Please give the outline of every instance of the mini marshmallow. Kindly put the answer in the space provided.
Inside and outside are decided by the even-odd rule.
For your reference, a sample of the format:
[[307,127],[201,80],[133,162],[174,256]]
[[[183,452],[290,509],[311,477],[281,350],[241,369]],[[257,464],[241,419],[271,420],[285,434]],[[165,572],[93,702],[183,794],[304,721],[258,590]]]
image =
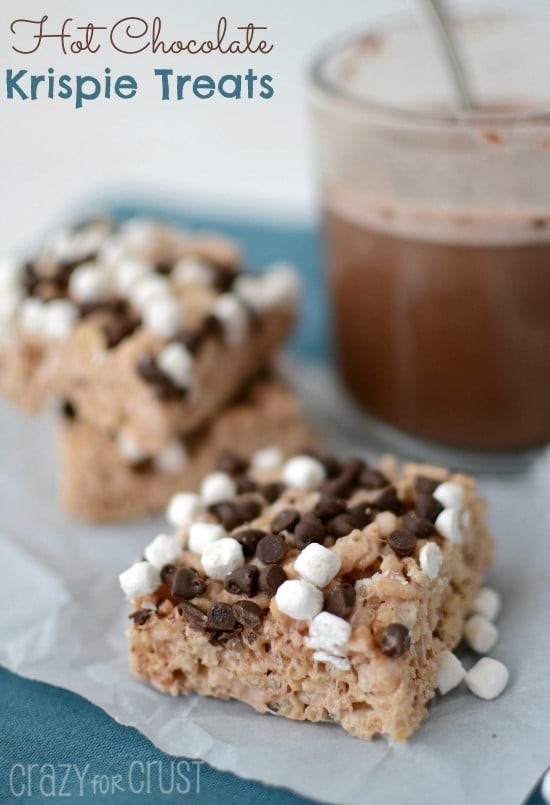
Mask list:
[[156,471],[165,474],[175,474],[181,472],[186,466],[188,462],[188,453],[181,441],[174,439],[167,444],[160,452],[155,455],[153,463]]
[[144,262],[130,258],[124,258],[114,266],[113,277],[116,290],[122,295],[127,296],[138,281],[138,280],[151,272],[151,266]]
[[120,226],[120,236],[129,247],[134,250],[144,250],[154,242],[159,230],[159,226],[154,220],[143,217],[136,216],[123,222]]
[[437,531],[443,536],[455,543],[459,543],[461,538],[460,523],[459,513],[457,509],[444,509],[437,517],[434,524]]
[[163,299],[170,297],[171,291],[170,286],[166,278],[159,275],[153,272],[149,272],[139,277],[137,281],[128,291],[128,297],[135,308],[141,311],[151,302],[158,299]]
[[216,301],[212,312],[215,317],[220,320],[224,328],[227,341],[230,345],[236,345],[240,343],[245,339],[248,329],[248,314],[244,307],[234,294],[228,293],[224,293],[219,296]]
[[178,538],[161,534],[156,537],[145,549],[144,553],[147,560],[151,565],[160,571],[166,564],[172,564],[178,560],[182,555],[183,547]]
[[493,648],[499,637],[499,630],[489,621],[481,615],[477,614],[470,617],[466,622],[464,628],[464,635],[468,643],[473,650],[480,654],[486,654]]
[[270,446],[257,451],[253,454],[250,462],[252,467],[257,470],[264,471],[269,471],[277,469],[282,466],[284,459],[284,455],[281,449],[276,446]]
[[160,572],[147,561],[142,561],[136,563],[119,575],[119,583],[125,595],[131,598],[145,596],[155,591],[161,583]]
[[242,275],[235,281],[235,292],[254,310],[259,313],[263,313],[282,304],[294,304],[299,294],[299,280],[293,267],[285,263],[276,263],[271,266],[266,273],[256,276]]
[[204,260],[195,256],[187,256],[180,259],[174,267],[172,274],[173,280],[178,284],[192,284],[204,287],[208,287],[212,285],[214,280],[214,273],[212,267]]
[[285,464],[283,474],[283,480],[286,485],[306,491],[310,491],[321,484],[326,479],[326,473],[322,464],[317,460],[312,457],[305,455],[300,455],[292,458]]
[[190,550],[198,554],[202,554],[206,546],[212,543],[227,537],[227,533],[221,525],[215,523],[205,522],[197,522],[192,524],[190,528],[188,545]]
[[494,621],[498,616],[500,612],[502,604],[502,600],[500,594],[493,589],[486,587],[480,589],[472,605],[472,612],[480,615],[489,621]]
[[71,275],[68,288],[70,296],[79,303],[86,303],[95,302],[104,298],[109,290],[109,280],[107,274],[96,265],[88,263],[76,268]]
[[330,654],[343,655],[345,652],[345,646],[351,635],[351,626],[349,622],[342,618],[329,612],[322,611],[311,621],[309,629],[309,636],[305,639],[306,645],[310,648],[323,650]]
[[182,324],[182,312],[178,302],[174,297],[158,297],[154,298],[145,305],[142,312],[142,317],[145,328],[153,332],[162,338],[169,339],[176,335]]
[[40,300],[30,296],[21,303],[19,313],[19,321],[21,329],[26,333],[30,335],[42,335],[44,329],[45,313],[45,304]]
[[21,301],[21,293],[15,289],[6,289],[2,290],[0,287],[0,323],[7,323],[12,321],[18,312]]
[[445,695],[451,690],[458,686],[464,677],[466,672],[459,659],[450,650],[443,650],[440,654],[436,681],[437,687],[441,695]]
[[181,388],[188,388],[191,382],[194,364],[193,357],[183,344],[174,342],[165,346],[158,354],[156,358],[157,365],[164,374],[177,386]]
[[72,331],[75,323],[78,317],[78,311],[75,305],[67,299],[56,299],[45,303],[43,313],[44,317],[43,322],[43,335],[48,338],[57,339],[64,339],[68,338]]
[[128,464],[136,464],[148,458],[148,453],[129,435],[121,432],[116,435],[115,444],[116,448],[119,453],[125,460]]
[[350,661],[345,657],[330,654],[321,650],[313,652],[313,660],[317,662],[321,662],[333,665],[340,670],[348,670],[352,667]]
[[174,495],[169,502],[166,512],[166,518],[170,524],[177,527],[188,526],[205,510],[198,494],[187,492],[182,492]]
[[494,699],[502,693],[508,684],[509,678],[509,672],[505,665],[499,661],[491,658],[484,657],[477,662],[475,666],[466,673],[465,680],[467,687],[478,697],[488,700]]
[[419,554],[419,561],[421,570],[425,573],[427,577],[431,580],[435,579],[438,575],[442,564],[443,558],[441,550],[437,544],[433,542],[428,542],[421,547]]
[[236,570],[244,565],[244,556],[241,544],[236,540],[230,537],[226,537],[206,545],[202,553],[201,560],[202,565],[205,572],[211,579],[222,580],[230,573]]
[[448,481],[442,483],[433,491],[432,495],[443,507],[452,509],[455,508],[459,509],[462,507],[464,500],[464,488],[457,483]]
[[312,619],[323,609],[323,595],[321,591],[313,585],[306,581],[302,580],[286,580],[278,589],[275,596],[276,603],[279,610],[283,613],[292,618],[300,620]]
[[200,490],[201,498],[206,506],[218,503],[232,498],[236,495],[237,489],[235,483],[228,474],[221,472],[214,472],[205,476],[201,484]]
[[341,567],[341,560],[339,556],[329,549],[317,543],[310,543],[301,552],[297,557],[295,561],[295,570],[305,580],[321,588],[326,586],[337,574]]

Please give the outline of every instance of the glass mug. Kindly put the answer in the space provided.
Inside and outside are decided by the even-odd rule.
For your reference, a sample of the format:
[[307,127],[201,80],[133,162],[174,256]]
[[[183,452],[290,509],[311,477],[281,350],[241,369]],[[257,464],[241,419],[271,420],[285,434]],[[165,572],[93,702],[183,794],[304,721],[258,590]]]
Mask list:
[[328,273],[335,327],[337,360],[345,385],[369,413],[411,434],[443,444],[485,450],[509,450],[543,444],[550,439],[550,80],[550,16],[524,4],[521,11],[459,18],[455,28],[471,78],[478,111],[462,112],[452,109],[448,80],[429,32],[402,17],[379,30],[340,41],[319,56],[312,73],[312,101],[320,173]]

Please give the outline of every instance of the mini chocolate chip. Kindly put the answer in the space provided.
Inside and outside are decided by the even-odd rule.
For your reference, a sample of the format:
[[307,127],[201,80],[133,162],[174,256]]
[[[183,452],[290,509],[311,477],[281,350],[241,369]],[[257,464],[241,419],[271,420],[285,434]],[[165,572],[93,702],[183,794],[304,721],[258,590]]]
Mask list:
[[73,421],[77,419],[78,413],[76,408],[74,404],[69,400],[64,400],[61,405],[60,411],[63,418],[70,421]]
[[422,493],[417,496],[416,503],[416,512],[418,516],[431,522],[434,523],[438,516],[443,510],[443,506],[434,498],[429,494]]
[[298,510],[291,508],[287,508],[278,513],[271,523],[271,530],[274,534],[278,534],[284,531],[291,531],[294,529],[300,518]]
[[199,575],[196,570],[189,568],[179,568],[173,575],[171,586],[171,594],[176,598],[188,600],[201,595],[206,591],[206,583]]
[[114,316],[127,315],[129,309],[127,304],[124,300],[115,298],[110,298],[89,302],[79,303],[79,312],[81,317],[84,318],[94,313],[100,312],[110,314]]
[[169,276],[173,269],[173,262],[165,261],[156,261],[154,268],[156,273],[165,276]]
[[164,381],[164,376],[158,367],[155,358],[150,355],[144,355],[140,357],[136,366],[136,372],[142,379],[149,383],[156,383]]
[[37,288],[41,280],[40,276],[39,276],[33,263],[29,261],[25,263],[23,270],[22,284],[25,291],[28,296],[32,296]]
[[225,530],[229,532],[243,524],[245,520],[238,511],[234,503],[227,501],[223,501],[219,503],[212,504],[208,507],[208,511],[216,517],[223,526]]
[[181,601],[177,607],[177,611],[188,620],[191,626],[203,630],[208,626],[208,620],[206,615],[197,607],[187,601]]
[[256,629],[261,625],[263,618],[263,614],[261,608],[255,603],[251,601],[243,600],[235,603],[232,608],[234,616],[238,623],[249,628]]
[[398,496],[396,488],[393,486],[389,486],[377,496],[377,498],[370,504],[374,507],[382,511],[389,511],[397,515],[403,514],[406,509],[405,505]]
[[298,453],[311,456],[322,464],[328,477],[334,477],[340,474],[342,470],[342,467],[340,463],[335,457],[309,448],[307,448],[298,451]]
[[238,494],[249,493],[254,492],[258,490],[258,485],[249,475],[243,474],[236,478],[235,481],[237,489]]
[[343,583],[334,585],[329,591],[325,600],[325,610],[343,618],[347,618],[352,611],[356,596],[354,586],[348,583]]
[[361,487],[368,490],[373,490],[382,488],[387,486],[390,482],[383,474],[377,470],[366,467],[359,476],[358,482]]
[[344,513],[331,520],[327,525],[327,531],[337,539],[347,536],[355,527],[347,513]]
[[349,509],[346,515],[349,521],[353,526],[353,527],[361,530],[371,523],[374,517],[374,513],[372,507],[366,502],[357,504]]
[[359,458],[350,458],[343,462],[341,466],[341,473],[347,475],[351,480],[355,482],[366,467],[365,461]]
[[232,537],[240,543],[243,549],[245,556],[252,556],[255,554],[257,546],[261,539],[266,536],[266,532],[259,529],[244,529],[232,534]]
[[411,555],[416,545],[417,539],[414,533],[403,528],[394,530],[388,537],[387,542],[397,556],[403,557]]
[[260,493],[265,499],[268,503],[273,503],[280,497],[283,492],[285,488],[285,484],[281,482],[271,482],[261,486],[259,490]]
[[142,459],[129,465],[128,466],[130,471],[135,474],[142,475],[149,474],[155,471],[154,460],[150,457],[146,457]]
[[323,520],[329,520],[346,511],[347,507],[346,501],[326,494],[322,494],[313,511],[316,516]]
[[174,340],[177,342],[182,344],[190,354],[195,355],[202,344],[204,340],[204,332],[200,329],[186,330],[179,331]]
[[281,566],[276,564],[266,566],[266,567],[261,570],[258,581],[259,589],[271,597],[275,594],[282,583],[287,580],[287,575]]
[[244,595],[251,597],[255,595],[257,591],[259,569],[254,565],[246,565],[238,569],[227,575],[224,581],[224,586],[226,591],[234,595]]
[[336,539],[334,536],[329,536],[324,537],[323,543],[324,547],[330,548],[334,546]]
[[326,535],[325,528],[321,520],[313,515],[304,515],[296,526],[294,532],[294,540],[295,546],[301,550],[311,543],[322,543]]
[[393,658],[402,656],[407,651],[410,646],[410,633],[406,626],[400,623],[392,623],[383,630],[380,639],[380,647],[383,653],[388,656]]
[[209,628],[221,631],[233,631],[237,626],[237,621],[233,613],[231,605],[220,602],[216,602],[210,606],[207,612],[207,620]]
[[140,316],[129,313],[125,315],[122,314],[111,320],[106,322],[103,326],[103,330],[106,341],[107,348],[112,349],[119,345],[124,339],[130,336],[137,330],[141,323]]
[[419,516],[413,512],[408,512],[403,519],[403,527],[412,532],[419,538],[426,538],[430,536],[434,533],[434,525],[428,520]]
[[237,498],[233,503],[238,515],[241,519],[241,523],[249,522],[255,519],[260,515],[262,508],[259,502],[254,498],[248,495]]
[[419,494],[423,494],[432,495],[433,491],[439,486],[440,482],[431,478],[424,476],[417,476],[415,480],[415,491]]
[[287,552],[287,545],[285,539],[279,534],[268,534],[259,541],[256,551],[256,555],[260,560],[266,564],[277,564],[283,559]]
[[215,274],[215,280],[214,280],[216,288],[222,293],[228,292],[231,288],[237,276],[238,272],[233,266],[229,267],[229,266],[214,265],[213,267]]
[[234,451],[228,450],[223,450],[218,456],[216,464],[216,470],[232,475],[239,475],[247,471],[248,465],[248,461]]
[[171,588],[173,578],[177,569],[173,564],[168,564],[163,566],[160,573],[162,582]]
[[144,625],[150,617],[153,611],[149,609],[140,609],[127,616],[133,620],[135,625],[140,626]]

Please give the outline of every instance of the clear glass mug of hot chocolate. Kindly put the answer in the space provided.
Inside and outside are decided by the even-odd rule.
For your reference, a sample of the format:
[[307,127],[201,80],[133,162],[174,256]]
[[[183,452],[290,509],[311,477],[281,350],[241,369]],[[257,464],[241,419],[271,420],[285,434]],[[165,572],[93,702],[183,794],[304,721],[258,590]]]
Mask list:
[[474,112],[461,112],[454,108],[447,74],[430,34],[412,19],[390,20],[378,29],[343,39],[321,54],[312,72],[312,102],[323,207],[325,243],[338,366],[345,386],[370,414],[412,435],[444,445],[484,451],[510,451],[546,444],[550,439],[550,46],[550,13],[527,3],[499,15],[469,15],[456,20],[456,34],[466,63],[476,103]]

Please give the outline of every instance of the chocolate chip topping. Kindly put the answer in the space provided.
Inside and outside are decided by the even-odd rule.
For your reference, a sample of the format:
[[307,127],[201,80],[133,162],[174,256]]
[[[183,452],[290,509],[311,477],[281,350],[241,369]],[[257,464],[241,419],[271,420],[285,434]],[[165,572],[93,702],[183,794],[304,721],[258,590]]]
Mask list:
[[416,499],[416,512],[418,516],[431,522],[434,523],[438,516],[443,510],[443,506],[430,494],[420,493]]
[[144,355],[139,360],[136,367],[137,374],[147,383],[151,385],[157,398],[162,401],[166,402],[180,399],[185,396],[185,390],[178,387],[160,370],[154,357],[150,355]]
[[356,596],[354,586],[348,583],[343,583],[334,585],[329,591],[325,600],[325,610],[343,618],[347,618],[352,611]]
[[281,482],[271,482],[261,486],[259,490],[260,493],[265,499],[268,503],[273,503],[280,497],[283,492],[285,488],[285,484]]
[[191,626],[203,630],[207,628],[208,624],[207,616],[197,607],[187,601],[183,601],[178,604],[177,609],[178,612],[187,619]]
[[216,464],[216,470],[232,475],[240,475],[246,472],[248,468],[248,461],[240,455],[233,451],[229,450],[223,450],[218,456]]
[[358,478],[365,467],[365,462],[360,459],[348,459],[348,460],[341,465],[340,472],[337,476],[323,483],[321,487],[321,491],[330,495],[343,498],[349,498],[357,484]]
[[119,315],[115,318],[106,322],[103,326],[103,330],[106,341],[107,348],[112,349],[119,345],[123,340],[134,333],[141,324],[141,320],[139,316],[131,312]]
[[337,539],[342,538],[346,536],[355,529],[355,527],[347,513],[344,513],[331,520],[327,526],[327,531]]
[[261,504],[253,497],[247,495],[241,497],[234,501],[234,506],[235,506],[239,516],[242,518],[242,522],[250,522],[256,518],[261,514],[262,508]]
[[215,277],[214,282],[217,289],[222,293],[228,292],[232,287],[235,280],[238,274],[238,270],[232,266],[213,265],[212,267],[215,273]]
[[377,470],[367,467],[359,474],[358,482],[361,487],[367,490],[373,490],[382,488],[388,485],[389,481],[382,473]]
[[423,494],[432,495],[433,492],[441,482],[425,476],[417,476],[415,480],[415,491],[419,494]]
[[155,272],[163,276],[169,276],[173,269],[174,265],[172,261],[158,260],[154,266]]
[[322,543],[326,535],[325,528],[321,520],[313,515],[304,515],[296,526],[294,532],[294,540],[295,546],[301,550],[311,543]]
[[417,539],[415,534],[405,529],[395,529],[388,537],[387,542],[397,556],[403,557],[411,555],[416,545]]
[[275,594],[282,583],[287,580],[287,575],[280,565],[275,564],[273,565],[268,565],[260,571],[258,582],[259,589],[271,597]]
[[199,575],[196,570],[189,568],[181,568],[176,570],[172,578],[171,587],[171,594],[176,598],[188,600],[201,595],[206,591],[206,583]]
[[256,555],[260,560],[266,564],[277,564],[283,559],[287,552],[287,545],[285,539],[279,534],[268,534],[260,540],[257,546]]
[[193,329],[183,329],[176,336],[175,340],[183,345],[191,354],[195,355],[206,340],[211,337],[216,338],[222,335],[223,329],[220,321],[214,316],[210,314],[204,318],[199,326]]
[[171,588],[172,581],[177,569],[175,565],[169,564],[162,566],[160,574],[162,582]]
[[332,478],[338,476],[342,470],[342,465],[336,458],[328,454],[325,454],[321,452],[307,448],[298,451],[299,453],[310,456],[320,462],[324,468],[328,478]]
[[249,628],[256,629],[261,625],[263,618],[263,614],[261,608],[254,602],[246,600],[242,600],[235,603],[232,608],[234,616],[238,623]]
[[374,517],[374,512],[370,504],[363,502],[364,503],[357,504],[349,509],[346,516],[353,527],[361,530],[371,523]]
[[397,623],[392,623],[383,630],[380,639],[380,647],[383,653],[388,656],[394,658],[402,656],[410,647],[410,634],[408,629],[403,624]]
[[217,631],[233,631],[237,626],[237,621],[233,613],[231,605],[220,602],[216,602],[209,607],[206,615],[208,627]]
[[322,494],[313,511],[314,514],[322,520],[329,520],[346,511],[347,507],[346,501],[342,499],[326,494]]
[[64,400],[61,404],[60,408],[60,412],[63,418],[70,421],[73,421],[77,419],[78,413],[76,408],[74,404],[69,400]]
[[271,522],[271,530],[274,534],[278,534],[284,531],[291,531],[294,529],[300,518],[298,510],[290,507],[279,512]]
[[394,486],[390,486],[378,495],[376,499],[372,502],[372,506],[382,511],[389,511],[397,515],[401,515],[405,512],[406,508],[404,504],[398,496],[396,488]]
[[225,530],[229,532],[246,522],[246,518],[243,518],[234,503],[228,501],[224,501],[219,503],[213,504],[208,507],[208,511],[216,517],[223,526]]
[[434,533],[434,525],[428,520],[419,516],[413,512],[408,512],[403,519],[403,527],[412,532],[419,538],[426,538],[430,536]]
[[145,624],[152,614],[152,610],[148,609],[140,609],[128,615],[129,619],[133,619],[135,626],[141,626]]
[[259,529],[243,529],[231,535],[241,544],[245,556],[252,556],[255,554],[258,543],[267,533]]
[[225,590],[233,595],[244,595],[252,598],[257,592],[259,571],[255,565],[246,565],[230,573],[225,579],[224,584]]
[[238,494],[254,492],[258,490],[258,484],[249,476],[245,474],[238,476],[235,480],[236,485]]

